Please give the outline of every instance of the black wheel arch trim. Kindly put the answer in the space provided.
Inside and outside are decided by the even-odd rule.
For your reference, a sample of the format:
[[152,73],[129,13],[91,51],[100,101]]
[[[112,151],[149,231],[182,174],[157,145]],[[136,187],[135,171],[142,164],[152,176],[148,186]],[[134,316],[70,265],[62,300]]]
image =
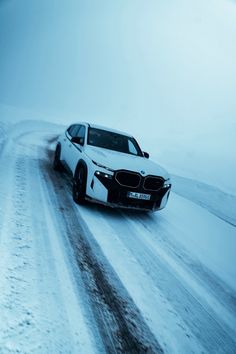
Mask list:
[[57,151],[58,148],[59,150],[60,158],[61,156],[62,147],[60,141],[59,143],[58,141],[55,149],[55,155]]
[[56,148],[57,150],[57,147],[60,147],[61,150],[61,143],[59,142],[57,142]]
[[82,166],[83,166],[84,170],[85,168],[86,178],[87,176],[88,168],[86,162],[82,159],[80,159],[77,164],[74,172],[74,176],[73,176],[74,178],[76,174],[79,167]]

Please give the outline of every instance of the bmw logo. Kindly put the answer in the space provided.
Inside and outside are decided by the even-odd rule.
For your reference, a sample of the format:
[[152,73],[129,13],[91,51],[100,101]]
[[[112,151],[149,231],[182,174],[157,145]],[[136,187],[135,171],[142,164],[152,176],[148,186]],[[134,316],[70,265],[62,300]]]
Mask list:
[[141,174],[144,175],[145,173],[145,171],[141,170]]

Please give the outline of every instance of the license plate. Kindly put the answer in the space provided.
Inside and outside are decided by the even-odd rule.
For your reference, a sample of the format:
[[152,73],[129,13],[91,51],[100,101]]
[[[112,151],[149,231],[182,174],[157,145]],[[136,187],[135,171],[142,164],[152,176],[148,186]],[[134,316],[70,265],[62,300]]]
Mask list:
[[145,200],[150,200],[151,196],[150,194],[146,194],[134,192],[128,192],[127,195],[130,198]]

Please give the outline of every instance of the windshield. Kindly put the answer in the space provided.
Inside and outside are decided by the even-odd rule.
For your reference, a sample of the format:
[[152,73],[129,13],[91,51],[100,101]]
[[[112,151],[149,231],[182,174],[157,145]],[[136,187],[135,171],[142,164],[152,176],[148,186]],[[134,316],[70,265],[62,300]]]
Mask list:
[[90,127],[88,131],[88,137],[87,144],[90,145],[99,147],[120,152],[134,155],[139,156],[143,156],[142,152],[135,139],[131,137],[116,133],[100,129]]

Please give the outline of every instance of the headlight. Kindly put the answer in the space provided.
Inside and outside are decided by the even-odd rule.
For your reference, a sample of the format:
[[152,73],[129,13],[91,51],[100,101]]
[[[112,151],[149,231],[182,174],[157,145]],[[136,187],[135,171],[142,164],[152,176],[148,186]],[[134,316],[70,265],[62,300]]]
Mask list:
[[99,171],[95,171],[95,176],[99,178],[99,177],[103,177],[108,179],[112,179],[113,176],[109,174]]
[[114,170],[110,168],[105,166],[98,163],[93,160],[92,161],[95,165],[99,167],[107,170],[111,172],[114,172]]

